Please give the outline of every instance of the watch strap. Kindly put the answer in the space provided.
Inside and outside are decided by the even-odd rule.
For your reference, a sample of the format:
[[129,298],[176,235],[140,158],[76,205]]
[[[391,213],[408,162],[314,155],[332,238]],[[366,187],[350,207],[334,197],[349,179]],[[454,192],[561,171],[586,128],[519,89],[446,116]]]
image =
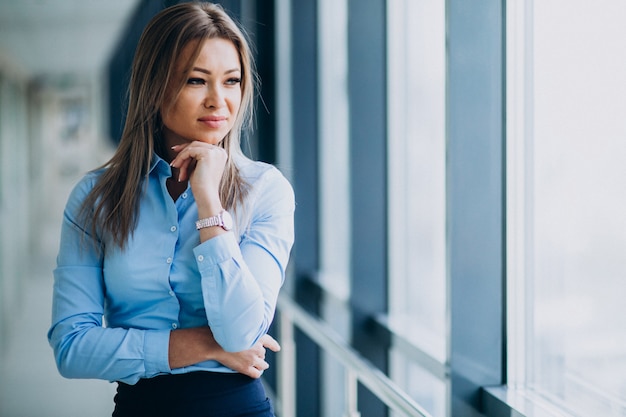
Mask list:
[[217,215],[206,218],[200,219],[196,221],[196,229],[199,230],[205,228],[217,226],[221,227],[227,231],[231,230],[233,226],[233,221],[231,215],[225,210],[223,210]]
[[196,229],[199,230],[205,228],[216,226],[222,226],[222,220],[220,215],[218,213],[218,215],[206,218],[200,219],[196,221]]

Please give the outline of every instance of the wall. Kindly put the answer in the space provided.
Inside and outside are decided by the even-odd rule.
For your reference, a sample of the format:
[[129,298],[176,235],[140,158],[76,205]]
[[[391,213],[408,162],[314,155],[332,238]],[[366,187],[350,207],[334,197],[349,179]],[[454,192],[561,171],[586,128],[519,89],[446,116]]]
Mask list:
[[29,215],[30,205],[29,184],[30,174],[28,128],[28,92],[25,80],[18,75],[18,71],[0,60],[0,231],[0,354],[10,335],[10,319],[15,311],[19,309],[22,293],[21,278],[25,273],[29,248]]

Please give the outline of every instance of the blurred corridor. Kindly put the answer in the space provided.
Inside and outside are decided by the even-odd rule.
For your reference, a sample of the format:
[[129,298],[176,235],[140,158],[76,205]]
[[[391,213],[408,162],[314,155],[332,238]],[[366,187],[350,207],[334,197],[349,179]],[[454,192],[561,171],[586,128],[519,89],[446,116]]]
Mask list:
[[105,161],[113,145],[105,133],[103,70],[122,29],[138,2],[134,1],[87,2],[81,1],[20,1],[0,0],[0,222],[3,230],[0,245],[0,417],[65,417],[104,416],[111,415],[115,385],[102,381],[67,380],[59,375],[46,336],[50,322],[52,275],[57,248],[63,207],[73,184],[86,171]]
[[[20,277],[20,293],[16,310],[5,319],[10,327],[0,359],[0,417],[33,417],[37,416],[60,417],[106,416],[112,413],[112,399],[115,392],[115,385],[104,381],[86,380],[71,380],[63,378],[58,373],[51,350],[46,339],[51,306],[51,272],[54,265],[59,228],[58,215],[52,216],[38,230],[41,247],[30,251],[27,255],[29,262]],[[58,183],[57,191],[59,196],[66,195],[67,188]],[[51,204],[54,208],[55,213],[58,208],[58,204]]]

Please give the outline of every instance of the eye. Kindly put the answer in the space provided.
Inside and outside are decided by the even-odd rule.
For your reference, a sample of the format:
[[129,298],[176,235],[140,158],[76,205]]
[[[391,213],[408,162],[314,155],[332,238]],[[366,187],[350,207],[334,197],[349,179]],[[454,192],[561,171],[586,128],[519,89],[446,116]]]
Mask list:
[[226,82],[227,85],[236,85],[241,83],[241,78],[233,77],[231,78],[229,78]]
[[200,78],[190,78],[187,80],[187,84],[192,85],[204,85],[205,83],[204,79]]

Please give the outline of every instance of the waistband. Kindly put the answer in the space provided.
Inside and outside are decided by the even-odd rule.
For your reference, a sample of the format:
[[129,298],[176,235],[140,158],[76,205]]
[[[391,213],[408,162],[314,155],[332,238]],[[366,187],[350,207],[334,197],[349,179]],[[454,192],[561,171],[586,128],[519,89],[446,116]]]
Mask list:
[[[272,408],[260,379],[254,379],[240,373],[222,373],[206,371],[199,371],[181,374],[162,375],[147,379],[141,379],[134,385],[118,382],[117,393],[115,397],[115,410],[112,417],[127,417],[141,415],[160,416],[184,416],[188,417],[201,416],[231,416],[242,415],[251,411],[255,412],[250,416],[272,416]],[[264,409],[268,414],[253,414]]]

